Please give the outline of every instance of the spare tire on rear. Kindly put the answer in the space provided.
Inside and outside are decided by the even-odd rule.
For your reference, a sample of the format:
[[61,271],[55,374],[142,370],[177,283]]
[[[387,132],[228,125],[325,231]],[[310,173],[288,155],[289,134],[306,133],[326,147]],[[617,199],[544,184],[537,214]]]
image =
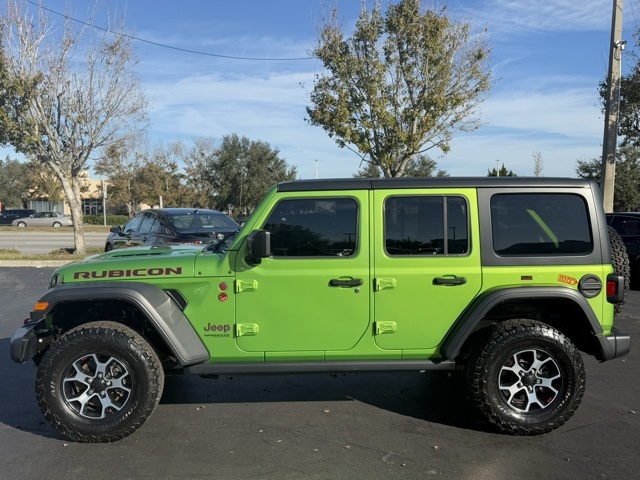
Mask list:
[[616,230],[609,226],[608,228],[610,249],[611,261],[615,273],[624,276],[624,298],[623,302],[616,304],[614,308],[614,314],[617,315],[621,312],[623,305],[626,300],[630,287],[630,265],[626,247],[621,237]]

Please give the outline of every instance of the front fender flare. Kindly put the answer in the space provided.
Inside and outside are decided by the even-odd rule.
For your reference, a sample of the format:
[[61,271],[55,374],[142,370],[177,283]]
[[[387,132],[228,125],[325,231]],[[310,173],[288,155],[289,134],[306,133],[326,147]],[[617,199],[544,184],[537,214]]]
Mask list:
[[200,363],[209,360],[209,353],[191,324],[175,302],[159,287],[152,284],[128,282],[95,282],[83,284],[68,284],[55,287],[46,292],[39,300],[48,304],[44,311],[31,312],[32,321],[43,318],[59,304],[72,302],[98,300],[115,300],[124,301],[136,307],[142,314],[156,329],[178,361],[184,366]]

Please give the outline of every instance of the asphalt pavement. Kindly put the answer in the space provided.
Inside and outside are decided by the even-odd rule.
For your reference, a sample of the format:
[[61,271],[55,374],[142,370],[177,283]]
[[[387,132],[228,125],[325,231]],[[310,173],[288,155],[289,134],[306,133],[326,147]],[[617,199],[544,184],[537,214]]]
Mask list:
[[[57,249],[74,247],[73,234],[72,228],[64,227],[56,229],[32,229],[28,228],[20,229],[5,226],[0,228],[0,249],[14,249],[26,254],[46,254]],[[85,243],[87,247],[104,248],[105,242],[109,232],[85,232]]]
[[591,357],[585,357],[588,378],[585,398],[573,418],[562,428],[540,437],[516,437],[496,433],[472,414],[456,380],[443,372],[250,377],[210,380],[192,376],[168,378],[160,405],[150,419],[132,436],[111,444],[78,444],[63,439],[43,419],[34,396],[35,367],[30,363],[17,365],[8,358],[9,339],[46,287],[52,268],[0,268],[0,350],[5,352],[0,358],[0,478],[13,479],[81,480],[98,479],[272,479],[276,480],[325,479],[519,479],[637,479],[640,463],[638,452],[640,425],[640,351],[634,339],[640,338],[640,292],[632,291],[616,326],[632,334],[632,350],[628,356],[600,364]]

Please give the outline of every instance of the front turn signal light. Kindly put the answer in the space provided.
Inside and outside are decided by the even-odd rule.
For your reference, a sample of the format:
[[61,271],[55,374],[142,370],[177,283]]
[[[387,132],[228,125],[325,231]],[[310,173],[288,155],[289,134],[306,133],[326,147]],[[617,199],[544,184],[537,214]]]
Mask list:
[[49,303],[47,302],[36,302],[34,306],[34,311],[42,311],[46,310],[49,305]]

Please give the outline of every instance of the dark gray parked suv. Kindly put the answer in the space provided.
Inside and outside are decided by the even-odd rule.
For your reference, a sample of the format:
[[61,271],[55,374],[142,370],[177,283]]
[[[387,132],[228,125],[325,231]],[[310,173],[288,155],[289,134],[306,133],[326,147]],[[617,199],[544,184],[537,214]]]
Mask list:
[[626,247],[631,270],[631,286],[635,289],[640,289],[640,212],[619,212],[615,213],[610,213],[606,214],[608,224],[618,232],[622,239]]
[[8,209],[0,211],[0,225],[11,225],[12,221],[18,218],[22,218],[27,217],[36,213],[36,211],[32,209]]

